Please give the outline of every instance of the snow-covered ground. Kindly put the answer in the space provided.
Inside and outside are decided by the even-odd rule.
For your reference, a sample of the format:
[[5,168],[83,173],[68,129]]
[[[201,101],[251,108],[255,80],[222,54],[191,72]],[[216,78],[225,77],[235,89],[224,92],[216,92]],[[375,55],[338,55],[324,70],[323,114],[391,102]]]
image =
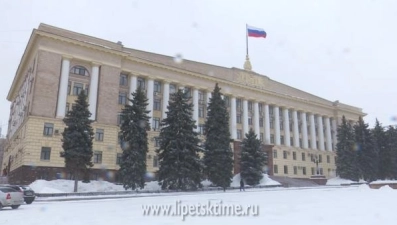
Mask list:
[[[37,180],[30,184],[30,187],[37,193],[72,193],[74,186],[74,181],[70,180],[64,180],[61,179],[57,180],[48,181],[44,180]],[[103,181],[92,181],[89,183],[84,183],[79,180],[78,188],[78,192],[104,192],[125,191],[122,185],[117,185],[109,182]],[[157,181],[146,182],[145,187],[142,191],[152,191],[154,192],[162,190],[160,186],[159,186]],[[260,182],[259,186],[280,185],[279,183],[269,178],[267,174],[263,174],[264,176]],[[233,178],[231,185],[231,187],[240,187],[240,174],[236,174]],[[201,182],[204,187],[209,187],[211,184],[211,182],[207,180]]]
[[[186,224],[192,225],[213,224],[267,224],[278,225],[293,224],[298,225],[347,224],[374,225],[372,224],[393,225],[397,222],[397,215],[394,208],[397,191],[387,186],[380,189],[371,189],[366,185],[340,188],[308,189],[293,190],[289,189],[252,189],[242,192],[235,190],[224,192],[204,193],[192,193],[188,195],[165,195],[124,199],[90,200],[63,202],[35,202],[31,205],[24,205],[15,211],[7,208],[0,212],[0,224],[27,225],[64,225],[68,224],[79,225],[93,224],[97,225],[120,224],[165,224],[169,225]],[[174,205],[178,201],[185,205],[207,204],[208,201],[221,201],[225,204],[246,206],[253,205],[259,205],[259,216],[187,216],[183,222],[180,216],[144,216],[142,207],[150,205]]]
[[367,183],[363,180],[359,180],[359,182],[354,181],[346,179],[340,178],[341,177],[336,177],[334,178],[328,179],[327,183],[325,184],[328,185],[346,185],[356,183]]
[[385,183],[393,184],[397,183],[397,180],[379,180],[371,182],[371,184],[387,184]]

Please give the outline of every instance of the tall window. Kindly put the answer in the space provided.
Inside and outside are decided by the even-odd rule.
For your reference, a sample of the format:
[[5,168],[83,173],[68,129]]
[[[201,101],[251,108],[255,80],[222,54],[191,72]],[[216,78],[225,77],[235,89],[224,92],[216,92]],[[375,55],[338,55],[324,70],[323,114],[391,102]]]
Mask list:
[[84,86],[84,84],[80,83],[74,83],[73,88],[73,95],[79,95],[82,90],[83,90]]
[[284,165],[284,174],[288,174],[288,166],[286,165]]
[[50,160],[51,150],[51,148],[49,147],[42,147],[41,150],[41,154],[40,159],[43,160]]
[[54,124],[52,123],[45,123],[44,126],[43,135],[46,136],[52,136],[53,134]]
[[120,165],[122,160],[122,153],[117,153],[116,158],[116,165]]
[[154,81],[154,92],[157,93],[161,93],[161,82],[159,81]]
[[253,105],[251,101],[248,101],[248,110],[251,111],[253,110]]
[[161,138],[157,137],[153,140],[155,140],[155,147],[160,147],[160,139]]
[[205,113],[203,112],[205,112],[204,107],[204,105],[200,105],[199,108],[199,116],[200,118],[204,118],[205,117]]
[[158,156],[154,156],[153,159],[153,167],[158,167]]
[[303,167],[302,170],[303,175],[306,175],[306,167]]
[[93,163],[96,164],[101,164],[102,162],[102,151],[95,151],[93,155]]
[[120,74],[120,78],[119,83],[120,86],[128,86],[128,75],[124,74]]
[[260,133],[260,141],[263,142],[264,142],[264,133]]
[[271,134],[270,137],[270,143],[273,144],[275,143],[275,139],[274,134]]
[[237,131],[237,139],[242,139],[242,131],[243,130],[239,129]]
[[293,152],[293,160],[296,160],[297,159],[296,152]]
[[260,117],[259,119],[259,123],[260,127],[263,127],[264,125],[264,121],[263,117]]
[[159,130],[160,126],[160,118],[157,117],[153,117],[152,127],[154,131],[155,131]]
[[172,84],[170,84],[169,87],[169,93],[171,94],[175,93],[177,89],[176,90],[176,85]]
[[287,153],[288,155],[287,151],[283,151],[283,158],[286,159],[287,159]]
[[295,176],[297,173],[297,166],[295,166],[293,167],[294,171]]
[[303,161],[305,161],[305,155],[306,157],[305,153],[303,153],[301,154],[302,160]]
[[240,99],[236,99],[236,106],[237,110],[241,110],[242,108],[242,100]]
[[204,95],[203,91],[198,91],[198,96],[199,102],[204,103]]
[[273,150],[273,158],[277,158],[278,154],[277,156],[277,150]]
[[237,114],[236,117],[236,122],[239,124],[243,123],[242,122],[242,118],[241,114]]
[[85,67],[81,66],[74,66],[71,70],[70,72],[74,74],[85,76],[88,76],[89,75],[88,71]]
[[274,114],[274,111],[273,108],[274,110],[273,106],[269,106],[269,114],[272,115]]
[[262,103],[258,103],[259,114],[262,114],[263,110],[263,104]]
[[284,136],[282,134],[280,137],[280,144],[283,145],[284,145]]
[[96,141],[103,141],[104,137],[104,129],[96,129],[95,138]]
[[68,81],[68,87],[67,94],[70,95],[71,89],[71,81]]
[[124,92],[119,92],[119,94],[118,103],[122,105],[126,105],[127,99],[127,94]]
[[251,125],[253,124],[252,117],[249,117],[248,120],[248,124]]
[[185,87],[184,92],[187,97],[192,97],[192,89],[189,87]]
[[161,109],[161,100],[159,99],[155,99],[153,103],[153,110],[155,110],[160,111]]
[[146,79],[141,78],[137,78],[137,88],[141,88],[141,90],[145,90],[146,89],[145,80]]
[[199,124],[198,127],[198,131],[200,135],[204,135],[204,124]]
[[327,157],[327,163],[330,163],[330,156],[329,155],[325,156]]

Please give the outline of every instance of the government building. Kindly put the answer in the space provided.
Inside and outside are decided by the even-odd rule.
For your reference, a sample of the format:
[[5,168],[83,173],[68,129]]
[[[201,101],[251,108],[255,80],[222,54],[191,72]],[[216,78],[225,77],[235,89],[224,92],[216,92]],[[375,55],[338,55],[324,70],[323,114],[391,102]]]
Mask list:
[[230,115],[230,128],[235,161],[234,173],[239,173],[238,156],[241,148],[240,143],[249,129],[253,129],[263,143],[263,149],[268,152],[268,165],[265,169],[269,175],[294,178],[309,178],[318,173],[328,178],[335,176],[335,148],[337,140],[336,131],[343,115],[352,122],[365,115],[360,108],[344,104],[338,101],[330,101],[278,82],[251,70],[248,60],[243,69],[229,68],[152,53],[124,47],[121,42],[112,42],[40,23],[38,29],[34,29],[21,60],[8,94],[7,99],[11,102],[6,141],[1,169],[2,175],[7,177],[11,183],[29,183],[37,179],[67,179],[69,175],[64,168],[64,159],[60,157],[62,133],[65,126],[62,120],[75,102],[79,93],[83,90],[87,91],[95,136],[94,140],[91,179],[103,179],[114,182],[118,179],[117,173],[122,153],[118,136],[121,108],[128,103],[127,99],[138,86],[144,89],[148,99],[151,121],[149,135],[149,150],[147,158],[148,171],[155,172],[159,166],[155,150],[158,146],[160,122],[165,117],[170,94],[181,88],[189,95],[194,106],[193,115],[200,137],[204,139],[203,132],[209,98],[216,83],[220,84]]

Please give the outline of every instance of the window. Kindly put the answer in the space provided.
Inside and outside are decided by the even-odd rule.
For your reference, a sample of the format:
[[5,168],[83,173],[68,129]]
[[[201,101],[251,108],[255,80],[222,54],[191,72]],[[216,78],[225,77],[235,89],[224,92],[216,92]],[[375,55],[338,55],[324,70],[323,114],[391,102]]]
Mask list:
[[299,147],[302,148],[303,148],[303,143],[301,138],[299,138]]
[[160,126],[160,118],[157,117],[153,117],[152,127],[154,131],[155,131],[159,130]]
[[242,123],[242,119],[241,114],[237,114],[236,117],[236,121],[239,125],[240,124]]
[[284,130],[284,125],[283,121],[280,120],[280,129],[281,131]]
[[153,167],[158,167],[158,156],[154,156],[153,159]]
[[96,164],[101,164],[102,162],[102,151],[95,151],[93,155],[93,163]]
[[120,165],[122,160],[122,153],[117,153],[116,158],[116,165]]
[[50,123],[45,123],[44,126],[43,135],[46,136],[52,136],[53,134],[54,124]]
[[303,153],[301,154],[302,160],[303,161],[305,161],[305,155],[306,157],[305,153]]
[[154,138],[155,142],[155,147],[160,147],[160,138],[158,137],[156,137]]
[[311,175],[315,175],[315,168],[313,167],[311,167]]
[[123,123],[123,117],[121,113],[120,112],[117,116],[117,124],[120,125]]
[[273,150],[273,158],[277,158],[277,150]]
[[70,95],[71,89],[71,81],[68,81],[68,84],[67,95]]
[[287,155],[288,155],[287,151],[283,151],[283,158],[286,159],[287,159]]
[[253,105],[251,101],[248,101],[248,110],[251,111],[253,110]]
[[293,137],[290,137],[290,145],[293,146],[294,145],[294,141]]
[[264,124],[263,120],[264,122],[263,117],[262,117],[260,118],[259,119],[259,126],[262,127],[264,126]]
[[280,137],[280,144],[284,145],[284,136],[282,134]]
[[294,166],[293,168],[295,176],[297,173],[297,169],[298,171],[297,166]]
[[260,133],[260,141],[263,142],[264,142],[264,133]]
[[154,93],[161,93],[161,82],[159,81],[154,81]]
[[79,95],[82,90],[83,90],[84,86],[84,84],[80,83],[74,83],[73,90],[73,95]]
[[286,165],[284,165],[284,174],[288,174],[288,166]]
[[127,94],[124,92],[119,92],[118,104],[125,105],[126,105],[127,99]]
[[242,139],[242,131],[243,130],[239,129],[237,131],[237,139]]
[[302,170],[303,175],[306,175],[306,167],[303,167]]
[[236,99],[236,107],[238,111],[242,109],[242,103],[241,99]]
[[272,119],[269,121],[269,125],[271,129],[274,129],[274,123]]
[[190,87],[185,87],[184,90],[185,95],[188,97],[192,97],[192,91]]
[[153,103],[153,110],[161,111],[161,100],[159,99],[155,99]]
[[198,133],[201,135],[205,134],[204,133],[204,124],[199,124],[198,127]]
[[308,147],[310,150],[311,146],[311,141],[309,139],[308,143]]
[[41,154],[40,159],[43,160],[50,160],[51,148],[49,147],[42,147],[41,150]]
[[137,78],[137,88],[141,88],[141,90],[145,90],[146,89],[145,80],[146,79],[141,78]]
[[322,155],[317,156],[319,157],[318,160],[319,163],[322,163]]
[[273,108],[274,110],[273,106],[269,106],[269,114],[272,115],[274,114],[274,111]]
[[71,70],[70,72],[74,74],[85,76],[86,76],[90,75],[88,74],[88,70],[85,67],[81,66],[74,66]]
[[276,165],[272,166],[274,167],[274,173],[277,174],[278,172],[278,166]]
[[274,134],[271,134],[270,136],[270,140],[271,144],[274,144],[275,141]]
[[323,168],[319,168],[319,174],[322,175],[323,175]]
[[124,74],[120,74],[120,78],[119,83],[120,86],[127,86],[128,84],[128,75]]
[[176,85],[172,84],[170,84],[169,87],[169,93],[171,94],[176,93]]
[[65,111],[65,115],[67,115],[69,111],[69,108],[70,104],[68,103],[66,103]]
[[258,110],[261,115],[263,111],[263,104],[262,103],[258,103]]
[[104,137],[104,129],[96,129],[95,138],[96,141],[103,141]]
[[87,95],[89,92],[89,86],[87,83],[85,86],[85,94]]
[[251,125],[253,124],[252,119],[252,117],[249,117],[248,120],[248,124]]
[[205,116],[204,111],[205,113],[204,107],[205,106],[201,105],[199,107],[199,118],[204,118]]
[[204,101],[204,95],[203,91],[198,91],[198,96],[199,102],[203,103]]
[[293,160],[296,160],[297,156],[296,158],[296,152],[293,152]]
[[327,160],[327,163],[330,163],[330,156],[328,155],[326,156]]

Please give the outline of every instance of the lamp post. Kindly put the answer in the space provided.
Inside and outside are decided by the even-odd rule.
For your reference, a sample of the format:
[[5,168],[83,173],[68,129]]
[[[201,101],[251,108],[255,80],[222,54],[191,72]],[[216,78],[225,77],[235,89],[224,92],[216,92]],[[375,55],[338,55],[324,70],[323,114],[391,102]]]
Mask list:
[[316,154],[312,154],[312,163],[313,161],[316,165],[316,175],[320,175],[319,170],[319,156]]

